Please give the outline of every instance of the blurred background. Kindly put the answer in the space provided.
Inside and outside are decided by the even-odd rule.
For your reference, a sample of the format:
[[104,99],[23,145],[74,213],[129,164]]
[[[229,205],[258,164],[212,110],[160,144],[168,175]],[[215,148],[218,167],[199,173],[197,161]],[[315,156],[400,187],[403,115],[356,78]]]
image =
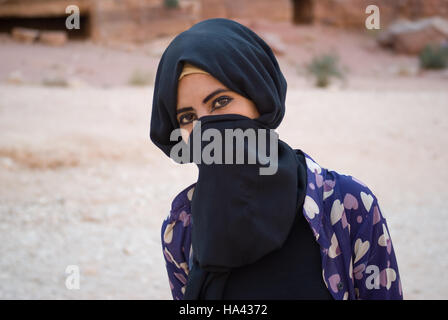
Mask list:
[[[288,83],[286,116],[278,130],[281,139],[308,154],[324,167],[354,176],[366,183],[377,196],[383,214],[387,219],[398,262],[405,299],[448,299],[448,293],[447,210],[448,114],[448,0],[442,0],[238,0],[79,0],[0,0],[0,299],[171,299],[160,239],[160,228],[175,195],[197,179],[196,166],[175,164],[150,142],[149,126],[154,80],[159,59],[173,37],[202,19],[221,17],[237,20],[255,31],[273,48]],[[71,4],[79,8],[79,29],[67,29],[66,23],[74,11],[66,10]],[[71,273],[67,266],[77,266],[80,272],[79,289],[70,285]],[[377,11],[367,11],[368,5],[376,5]],[[371,24],[380,29],[368,29]]]

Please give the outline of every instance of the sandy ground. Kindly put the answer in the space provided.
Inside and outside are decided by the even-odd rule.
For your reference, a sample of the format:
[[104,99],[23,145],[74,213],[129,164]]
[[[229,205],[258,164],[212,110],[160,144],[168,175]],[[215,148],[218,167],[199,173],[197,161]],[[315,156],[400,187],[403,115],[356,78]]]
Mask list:
[[[88,43],[71,43],[63,48],[17,44],[3,37],[0,71],[0,189],[0,298],[37,299],[171,299],[160,242],[160,224],[169,211],[172,198],[183,188],[195,181],[197,172],[193,165],[176,165],[150,142],[148,133],[153,86],[127,87],[129,76],[138,66],[154,70],[165,39],[153,46],[134,48],[107,48]],[[302,62],[312,49],[295,47],[293,32],[284,40],[292,51],[279,59],[289,83],[286,117],[279,129],[281,139],[309,154],[323,166],[358,178],[368,184],[378,197],[381,209],[388,222],[399,265],[405,299],[448,299],[448,278],[443,270],[448,268],[447,240],[448,212],[444,204],[448,197],[446,188],[448,153],[445,148],[448,144],[448,78],[445,72],[424,73],[414,72],[417,62],[413,57],[399,57],[374,47],[369,37],[358,35],[344,35],[337,44],[342,59],[351,69],[347,83],[324,90],[314,89],[307,79],[295,71],[297,62],[291,58],[302,53]],[[42,77],[56,70],[72,80],[78,85],[61,88],[41,85]],[[68,290],[65,285],[67,265],[78,265],[81,272],[80,290]],[[322,40],[317,31],[299,29],[296,38],[305,33]],[[10,83],[20,73],[19,85]],[[321,51],[325,49],[319,42],[315,45]]]

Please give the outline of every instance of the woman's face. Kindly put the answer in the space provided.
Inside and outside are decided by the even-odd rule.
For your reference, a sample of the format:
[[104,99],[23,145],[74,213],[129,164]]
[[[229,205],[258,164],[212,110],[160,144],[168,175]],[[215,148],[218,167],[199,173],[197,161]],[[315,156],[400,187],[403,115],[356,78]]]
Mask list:
[[250,100],[230,90],[215,78],[206,74],[195,73],[184,76],[178,83],[177,118],[180,128],[185,129],[188,135],[183,131],[183,138],[186,143],[188,140],[188,136],[191,132],[196,121],[203,116],[208,115],[231,114],[239,114],[254,119],[260,116],[255,104]]

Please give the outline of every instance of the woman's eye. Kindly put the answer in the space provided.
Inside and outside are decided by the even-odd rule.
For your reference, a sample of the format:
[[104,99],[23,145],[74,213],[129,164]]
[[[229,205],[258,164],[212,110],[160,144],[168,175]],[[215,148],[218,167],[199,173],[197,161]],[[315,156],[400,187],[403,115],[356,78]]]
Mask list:
[[179,123],[182,125],[186,125],[193,122],[195,119],[196,121],[196,115],[193,113],[188,113],[181,115],[179,118]]
[[214,110],[225,106],[233,100],[234,99],[228,96],[221,96],[214,100],[212,106],[212,111]]

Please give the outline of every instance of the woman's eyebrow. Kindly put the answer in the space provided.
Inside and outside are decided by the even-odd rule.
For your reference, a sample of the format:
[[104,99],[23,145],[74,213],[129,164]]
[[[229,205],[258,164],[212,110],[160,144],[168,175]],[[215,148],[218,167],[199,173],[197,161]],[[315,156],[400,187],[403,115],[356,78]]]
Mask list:
[[[217,94],[224,92],[230,91],[232,90],[221,88],[219,88],[217,89],[205,97],[203,101],[203,104],[207,103],[211,98]],[[180,108],[176,110],[176,114],[179,114],[188,111],[194,111],[193,107],[189,106],[191,107],[186,107]]]
[[184,107],[176,110],[176,114],[178,114],[188,111],[193,111],[195,110],[191,107]]
[[204,98],[203,103],[203,104],[207,103],[208,99],[209,100],[215,95],[219,93],[230,91],[232,91],[227,89],[221,88],[220,88],[216,90],[211,93]]

